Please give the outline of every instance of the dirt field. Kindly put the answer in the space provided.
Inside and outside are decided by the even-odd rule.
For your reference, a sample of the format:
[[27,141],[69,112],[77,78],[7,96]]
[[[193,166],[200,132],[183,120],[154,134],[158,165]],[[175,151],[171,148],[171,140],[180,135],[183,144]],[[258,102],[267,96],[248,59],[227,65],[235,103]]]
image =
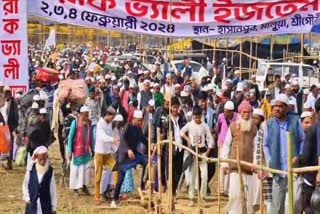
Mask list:
[[[103,202],[101,207],[94,206],[94,196],[80,196],[76,195],[60,184],[61,172],[60,166],[61,162],[59,158],[58,146],[55,142],[50,148],[50,159],[54,168],[57,185],[57,213],[75,213],[79,214],[96,213],[107,213],[120,214],[124,213],[129,214],[138,214],[147,213],[147,209],[145,209],[140,205],[138,195],[134,194],[126,201],[121,202],[118,209],[105,208],[110,205],[110,202]],[[25,172],[25,167],[14,167],[14,170],[10,171],[5,171],[2,167],[0,170],[0,214],[17,214],[24,213],[24,208],[25,204],[22,200],[22,184]],[[196,213],[196,207],[191,207],[186,193],[178,193],[176,208],[176,213],[186,214],[189,213]],[[211,214],[218,213],[217,188],[217,183],[216,185],[217,178],[215,177],[214,181],[209,185],[213,193],[209,198],[208,207],[203,209],[203,213]],[[163,213],[168,213],[168,205],[166,202],[166,194],[163,194],[162,202]],[[94,176],[93,174],[94,168],[92,168],[90,191],[93,195],[94,191],[94,187],[93,182]],[[223,213],[223,209],[226,202],[225,198],[221,198],[221,213]],[[141,177],[139,172],[133,174],[138,179]]]

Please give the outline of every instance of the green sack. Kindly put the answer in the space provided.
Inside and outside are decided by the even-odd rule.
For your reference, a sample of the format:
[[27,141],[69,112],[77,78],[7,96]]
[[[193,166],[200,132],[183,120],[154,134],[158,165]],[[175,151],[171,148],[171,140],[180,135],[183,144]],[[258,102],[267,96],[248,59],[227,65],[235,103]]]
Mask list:
[[17,154],[16,160],[15,163],[17,166],[26,166],[26,160],[27,152],[25,144],[24,146],[19,147]]

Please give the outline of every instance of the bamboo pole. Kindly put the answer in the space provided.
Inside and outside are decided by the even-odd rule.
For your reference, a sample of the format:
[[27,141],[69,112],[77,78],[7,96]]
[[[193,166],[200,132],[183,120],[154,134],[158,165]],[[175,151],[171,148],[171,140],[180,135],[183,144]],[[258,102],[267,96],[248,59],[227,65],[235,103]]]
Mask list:
[[287,145],[287,151],[288,173],[289,171],[288,178],[288,185],[289,203],[289,213],[294,213],[293,196],[293,183],[292,166],[292,134],[291,132],[287,132],[287,140],[288,138]]
[[[200,177],[199,173],[200,175],[199,170],[199,159],[196,157],[195,156],[196,162],[196,171],[197,177],[196,179],[197,183],[196,181],[197,186],[196,184],[197,188],[197,213],[199,214],[201,213],[200,204],[201,199],[200,194]],[[196,152],[197,156],[199,154],[198,149],[198,145],[194,146],[196,147]]]
[[158,171],[158,187],[159,203],[159,213],[161,214],[161,205],[162,195],[162,191],[161,174],[161,143],[160,132],[160,128],[157,128],[157,159],[158,169],[157,167]]
[[220,172],[220,166],[221,168],[220,163],[221,165],[220,158],[220,152],[221,152],[219,147],[217,144],[218,148],[218,164],[217,162],[218,166],[218,213],[220,214],[221,211],[220,206],[221,201],[219,200],[221,200],[220,195],[220,190],[221,186],[220,181],[220,175],[221,177]]
[[239,64],[240,76],[240,80],[242,76],[242,50],[243,46],[242,48],[243,44],[242,45],[243,40],[241,38],[240,41],[240,59]]
[[303,63],[304,51],[304,33],[301,33],[301,37],[300,40],[301,38],[300,44],[301,42],[300,47],[300,55],[301,59],[300,57],[300,62]]
[[[250,42],[250,56],[253,56],[252,55],[252,53],[253,49],[252,51],[253,47],[253,40],[252,42],[253,38],[254,37],[251,37]],[[249,60],[249,68],[251,71],[252,65],[252,58],[250,57]]]
[[262,163],[263,157],[263,150],[262,143],[261,141],[259,145],[260,153],[260,158],[261,156],[260,163],[260,172],[259,170],[260,176],[260,187],[259,192],[260,194],[259,193],[260,199],[260,214],[261,214],[265,213],[263,212],[264,208],[263,201],[263,167]]
[[148,194],[149,198],[148,203],[148,212],[151,212],[152,204],[152,199],[151,201],[152,195],[152,189],[153,187],[151,178],[152,172],[152,167],[151,150],[151,122],[152,118],[149,117],[148,132],[148,178],[149,176],[148,183]]
[[274,37],[275,36],[271,35],[271,39],[270,48],[270,60],[273,60],[273,51]]
[[[172,184],[173,186],[173,148],[172,131],[170,126],[169,128],[169,141],[170,139],[169,146],[169,179],[168,190],[169,208],[169,213],[172,213],[173,209],[173,196],[172,194],[173,188]],[[171,117],[171,113],[170,111],[169,117]],[[171,100],[170,102],[170,107],[171,105]],[[171,124],[171,122],[168,123]]]
[[241,202],[242,214],[246,214],[247,213],[246,204],[246,196],[244,188],[242,173],[240,161],[239,154],[239,146],[237,143],[237,162],[238,172],[240,188]]

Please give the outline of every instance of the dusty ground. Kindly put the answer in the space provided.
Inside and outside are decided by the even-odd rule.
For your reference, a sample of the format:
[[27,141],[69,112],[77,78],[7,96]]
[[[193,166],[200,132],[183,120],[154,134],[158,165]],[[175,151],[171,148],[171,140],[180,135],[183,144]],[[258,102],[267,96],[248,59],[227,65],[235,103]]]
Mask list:
[[[123,213],[138,214],[147,213],[147,209],[145,209],[140,205],[139,200],[136,194],[132,195],[127,201],[121,202],[119,209],[115,209],[105,208],[109,206],[110,202],[104,202],[100,208],[94,205],[94,196],[79,196],[75,195],[66,188],[60,185],[61,171],[60,167],[61,163],[59,157],[58,146],[55,142],[50,148],[50,157],[55,173],[57,185],[57,192],[58,202],[57,213],[75,213],[79,214],[96,213],[109,213],[118,214]],[[24,213],[24,208],[25,204],[22,200],[22,184],[25,172],[25,167],[14,167],[13,171],[6,171],[2,168],[0,168],[0,214],[17,214]],[[190,213],[196,213],[196,207],[191,207],[186,193],[179,193],[178,196],[176,208],[176,213],[181,213],[185,214]],[[216,182],[217,179],[216,177],[210,186],[213,193],[209,198],[208,207],[203,209],[203,213],[211,214],[218,213],[217,186]],[[163,194],[162,202],[163,213],[167,213],[168,205],[166,202],[166,194]],[[223,209],[226,202],[225,198],[221,198],[221,213],[223,213]],[[94,185],[91,181],[90,190],[92,194],[94,191]],[[138,180],[141,174],[135,173],[134,175]],[[94,177],[92,174],[92,182]],[[94,169],[92,167],[92,173]]]

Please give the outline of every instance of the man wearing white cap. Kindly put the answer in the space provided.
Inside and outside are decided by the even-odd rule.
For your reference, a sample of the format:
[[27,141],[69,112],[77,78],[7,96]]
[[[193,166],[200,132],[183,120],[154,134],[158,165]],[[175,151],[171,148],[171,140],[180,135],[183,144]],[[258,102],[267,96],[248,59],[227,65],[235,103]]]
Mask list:
[[307,103],[313,110],[314,108],[316,100],[319,98],[319,87],[315,85],[312,85],[310,89],[310,92],[305,103]]
[[100,204],[100,185],[103,167],[108,165],[109,170],[112,170],[115,164],[115,159],[114,161],[113,155],[116,151],[114,151],[114,145],[120,145],[120,139],[116,139],[112,137],[112,122],[117,112],[110,106],[107,110],[106,115],[100,118],[97,125],[97,132],[95,144],[95,195],[96,205]]
[[143,136],[141,128],[142,124],[143,116],[143,112],[138,110],[137,109],[134,113],[132,122],[128,124],[124,129],[120,144],[118,151],[117,168],[119,174],[118,181],[116,185],[113,197],[113,200],[110,207],[116,207],[116,203],[118,203],[119,199],[120,192],[121,186],[124,180],[126,171],[134,167],[139,164],[145,167],[147,164],[147,157],[142,154],[138,151],[139,145],[140,143],[147,144],[147,139]]
[[52,168],[48,160],[48,149],[44,146],[40,146],[35,149],[32,159],[34,161],[28,165],[26,173],[24,179],[22,188],[23,192],[23,199],[26,204],[26,213],[31,214],[51,213],[54,214],[56,213],[57,198],[56,197],[56,186],[54,173]]
[[172,74],[170,73],[169,72],[166,76],[166,82],[161,88],[160,92],[163,94],[170,93],[172,97],[173,95],[174,97],[175,90],[174,85],[172,83]]
[[[254,163],[258,165],[262,164],[263,166],[267,166],[263,151],[263,145],[264,135],[266,123],[264,122],[265,118],[265,113],[263,110],[259,109],[255,109],[254,108],[252,117],[253,121],[257,127],[257,135],[255,136],[254,143],[255,147],[254,148]],[[267,213],[271,213],[272,199],[272,177],[267,173],[263,172],[262,176],[263,182],[263,201],[267,208]],[[259,180],[260,178],[260,173],[258,170],[253,176],[253,186],[252,191],[253,191],[252,195],[254,196],[254,203],[255,205],[259,205],[260,182]]]
[[150,99],[147,106],[143,111],[143,115],[144,115],[143,119],[142,128],[143,135],[146,137],[148,137],[148,124],[151,122],[149,121],[154,119],[153,118],[155,110],[155,102],[152,98],[151,101]]
[[[223,146],[227,133],[230,124],[237,119],[237,115],[238,116],[236,112],[234,112],[234,105],[232,101],[227,101],[224,105],[224,112],[220,114],[219,115],[217,120],[216,131],[217,134],[219,155],[220,157]],[[222,167],[220,167],[220,191],[221,195],[226,196],[228,195],[229,187],[229,175],[225,173]]]
[[86,105],[80,108],[80,115],[77,121],[75,120],[72,122],[68,138],[68,146],[67,150],[70,163],[70,177],[69,188],[76,192],[80,189],[82,189],[83,193],[87,195],[91,195],[87,187],[89,183],[90,173],[90,165],[91,157],[94,156],[94,148],[93,133],[92,129],[90,125],[89,116],[89,109]]
[[[280,170],[287,171],[287,162],[292,160],[293,168],[297,163],[298,157],[302,152],[305,135],[300,123],[299,117],[295,115],[288,115],[288,109],[289,101],[288,97],[284,94],[280,94],[275,98],[274,113],[274,118],[270,118],[267,122],[265,133],[264,142],[264,152],[266,160],[270,168],[278,169]],[[273,174],[272,205],[272,213],[279,214],[283,214],[288,206],[285,205],[287,189],[287,176],[278,174]],[[291,132],[293,135],[292,139],[292,143],[293,153],[292,151],[293,159],[291,160],[287,160],[287,132]]]
[[311,121],[312,123],[312,112],[303,112],[300,117],[301,119],[301,124],[303,129],[305,133],[306,135],[308,131],[312,124]]
[[147,107],[149,100],[151,100],[153,98],[152,94],[150,90],[150,82],[149,80],[145,80],[143,84],[143,90],[139,92],[137,96],[138,104],[138,109],[142,110],[146,107]]

